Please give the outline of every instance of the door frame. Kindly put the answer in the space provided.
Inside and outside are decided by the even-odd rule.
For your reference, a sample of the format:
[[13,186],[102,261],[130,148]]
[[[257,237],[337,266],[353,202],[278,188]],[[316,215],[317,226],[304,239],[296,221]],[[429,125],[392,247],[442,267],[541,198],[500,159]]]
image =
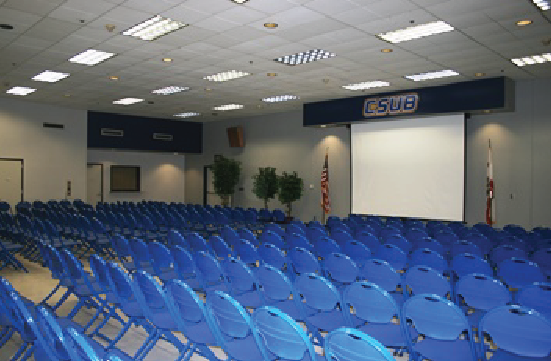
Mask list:
[[0,161],[16,161],[20,162],[21,166],[21,194],[20,201],[23,202],[24,200],[24,159],[20,158],[0,158]]
[[208,193],[207,175],[208,169],[212,169],[212,165],[205,165],[203,168],[203,206],[206,206],[207,204],[208,197],[209,191]]
[[[101,183],[100,181],[101,187],[101,201],[103,204],[104,200],[104,165],[103,163],[93,162],[88,162],[87,165],[100,165],[101,169]],[[87,186],[88,188],[88,183]]]

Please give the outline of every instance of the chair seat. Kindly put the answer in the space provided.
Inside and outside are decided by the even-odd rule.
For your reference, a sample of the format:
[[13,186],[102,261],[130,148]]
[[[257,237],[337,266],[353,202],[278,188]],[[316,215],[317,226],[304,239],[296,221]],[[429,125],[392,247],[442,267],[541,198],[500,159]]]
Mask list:
[[288,299],[281,302],[269,302],[268,305],[275,307],[279,309],[283,312],[285,313],[295,320],[300,320],[303,318],[302,317],[299,310],[296,305],[295,301],[293,300]]
[[[426,339],[414,345],[414,351],[421,353],[424,357],[434,361],[463,361],[472,360],[472,355],[469,343],[467,340],[458,340],[445,342],[443,341],[437,341],[429,339]],[[493,357],[491,361],[495,361]]]
[[262,306],[263,304],[262,300],[258,292],[247,292],[241,295],[237,294],[232,294],[234,298],[235,299],[242,305],[245,307],[254,307],[254,308]]
[[173,269],[169,269],[171,270],[161,270],[161,274],[157,276],[163,281],[168,281],[174,279],[179,279],[179,274]]
[[232,357],[241,361],[256,361],[264,359],[255,341],[252,337],[248,337],[244,339],[233,339],[225,345],[228,352]]
[[547,360],[550,358],[548,357],[539,358],[529,357],[520,356],[501,350],[497,350],[497,351],[493,353],[493,355],[491,359],[493,361],[510,361],[539,360],[537,359],[543,360]]
[[202,344],[216,344],[216,340],[212,333],[210,328],[206,322],[200,322],[200,323],[189,325],[188,323],[186,330],[186,335],[192,342]]
[[354,315],[352,321],[356,328],[361,331],[369,335],[377,340],[387,347],[402,347],[407,346],[406,341],[402,333],[401,326],[397,324],[387,323],[389,324],[381,324],[369,323],[361,324],[365,323]]
[[147,319],[157,327],[161,329],[170,330],[174,330],[178,329],[178,326],[174,320],[172,316],[168,310],[163,310],[165,311],[157,312],[153,314]]

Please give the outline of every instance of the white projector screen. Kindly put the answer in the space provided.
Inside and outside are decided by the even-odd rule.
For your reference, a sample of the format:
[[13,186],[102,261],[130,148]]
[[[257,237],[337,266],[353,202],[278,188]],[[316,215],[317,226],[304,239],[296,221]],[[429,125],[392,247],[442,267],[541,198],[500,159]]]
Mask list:
[[351,125],[352,213],[445,220],[464,221],[464,188],[465,118],[464,114],[402,118],[398,120],[380,121]]

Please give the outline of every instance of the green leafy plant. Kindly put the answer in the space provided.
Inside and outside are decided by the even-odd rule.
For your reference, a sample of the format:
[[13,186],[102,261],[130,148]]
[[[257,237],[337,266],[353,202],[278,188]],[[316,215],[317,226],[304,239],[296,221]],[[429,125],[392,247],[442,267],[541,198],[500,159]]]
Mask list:
[[288,217],[291,217],[292,207],[292,203],[300,199],[302,195],[303,191],[303,181],[296,172],[290,173],[283,172],[282,176],[279,176],[278,183],[278,198],[280,202],[286,206],[286,212]]
[[264,208],[268,209],[268,201],[275,198],[278,190],[278,179],[276,173],[276,169],[271,167],[267,167],[263,168],[261,167],[258,174],[252,176],[254,180],[253,187],[253,193],[260,199],[264,200]]
[[221,156],[216,159],[212,167],[213,179],[213,184],[216,194],[220,196],[222,201],[222,205],[228,206],[230,197],[235,192],[235,188],[239,180],[241,172],[241,162]]

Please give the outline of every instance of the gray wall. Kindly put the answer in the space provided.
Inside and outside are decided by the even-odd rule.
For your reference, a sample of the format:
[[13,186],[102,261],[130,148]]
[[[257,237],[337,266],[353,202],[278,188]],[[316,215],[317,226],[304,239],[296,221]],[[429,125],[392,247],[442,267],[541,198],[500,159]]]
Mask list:
[[[551,109],[548,104],[551,97],[551,78],[516,82],[516,112],[476,115],[467,121],[466,138],[466,189],[465,220],[471,224],[485,221],[486,181],[486,167],[488,139],[492,139],[493,151],[497,227],[513,222],[529,228],[540,225],[551,226],[551,125]],[[330,192],[334,215],[345,216],[350,210],[350,137],[348,128],[311,129],[302,127],[302,111],[220,122],[206,123],[204,129],[204,154],[186,156],[186,202],[202,204],[203,174],[203,165],[212,163],[214,154],[221,154],[243,161],[242,192],[238,191],[233,205],[247,207],[262,207],[262,203],[252,193],[252,176],[260,166],[274,166],[280,171],[298,171],[300,176],[304,178],[306,187],[304,197],[296,206],[294,214],[305,221],[320,217],[320,178],[325,148],[330,147]],[[244,128],[246,146],[243,150],[229,148],[225,128],[241,124]],[[282,206],[276,201],[270,204],[270,208]],[[308,189],[309,184],[315,185],[313,190]]]
[[[212,163],[216,153],[242,161],[243,170],[240,185],[245,190],[236,192],[233,201],[234,206],[263,208],[263,202],[252,193],[253,180],[252,176],[257,173],[259,167],[276,167],[278,173],[296,171],[304,181],[305,187],[302,199],[293,204],[293,215],[305,221],[321,218],[321,206],[320,179],[326,148],[329,148],[330,192],[333,214],[344,216],[350,212],[350,149],[349,130],[345,128],[303,128],[302,123],[302,111],[278,114],[227,121],[204,123],[204,153],[200,155],[186,155],[186,202],[202,204],[203,198],[203,166]],[[245,148],[230,148],[225,128],[242,124],[244,130]],[[276,198],[269,203],[269,209],[284,208]]]

